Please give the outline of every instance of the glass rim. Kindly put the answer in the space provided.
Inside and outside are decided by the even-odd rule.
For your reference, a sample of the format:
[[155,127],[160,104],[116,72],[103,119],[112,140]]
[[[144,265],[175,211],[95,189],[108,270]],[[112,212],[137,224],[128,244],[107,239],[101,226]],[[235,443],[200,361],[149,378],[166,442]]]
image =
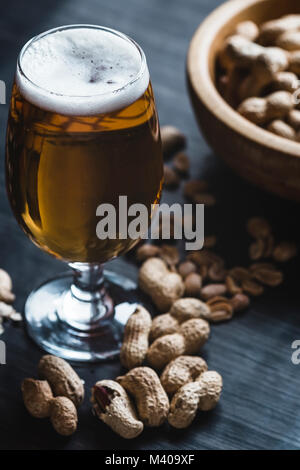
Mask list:
[[[25,43],[20,52],[17,59],[17,68],[19,73],[34,87],[52,95],[69,98],[90,99],[94,97],[105,96],[119,92],[132,85],[142,77],[146,69],[146,58],[144,52],[137,42],[125,34],[117,30],[107,27],[98,25],[86,24],[77,24],[65,25],[53,28],[34,36]],[[55,92],[46,88],[42,87],[29,78],[23,70],[21,64],[22,58],[25,52],[31,45],[33,43],[48,35],[61,31],[67,30],[70,29],[95,29],[105,31],[117,36],[133,45],[140,55],[141,61],[140,69],[139,70],[134,78],[120,87],[110,91],[88,95],[69,95]]]

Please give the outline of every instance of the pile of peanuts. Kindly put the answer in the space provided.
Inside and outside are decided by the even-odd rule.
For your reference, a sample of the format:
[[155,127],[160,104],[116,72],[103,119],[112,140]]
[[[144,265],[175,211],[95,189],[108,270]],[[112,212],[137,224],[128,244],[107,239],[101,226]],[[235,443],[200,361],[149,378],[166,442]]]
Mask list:
[[219,71],[218,88],[225,99],[232,106],[245,118],[277,135],[296,141],[300,141],[300,21],[300,14],[285,16],[275,20],[268,21],[258,26],[253,21],[245,21],[237,25],[235,29],[225,42],[219,53],[218,62]]
[[[125,327],[124,338],[120,356],[121,364],[130,371],[127,374],[116,379],[118,384],[122,386],[129,395],[128,400],[133,397],[140,421],[143,425],[153,427],[160,426],[167,420],[170,425],[176,428],[187,428],[195,418],[197,410],[206,411],[212,410],[218,403],[222,389],[222,377],[215,371],[208,371],[206,362],[200,357],[194,356],[205,343],[209,337],[210,331],[209,323],[201,317],[209,310],[205,304],[198,299],[181,299],[174,303],[170,312],[156,317],[152,320],[151,315],[144,307],[139,306],[129,319]],[[106,407],[114,405],[112,395],[108,405],[103,407],[104,400],[102,388],[107,386],[106,381],[99,381],[93,389],[93,400],[95,409],[99,417],[121,435],[119,425],[111,423],[112,409]],[[139,427],[138,434],[142,431],[143,426]],[[146,361],[150,367],[142,365]]]
[[[144,427],[159,427],[166,421],[174,428],[186,428],[192,423],[198,410],[205,411],[212,410],[218,403],[222,389],[222,377],[215,371],[208,371],[206,362],[200,357],[194,356],[208,339],[210,331],[209,323],[201,317],[209,311],[206,305],[198,299],[181,299],[174,303],[170,313],[158,316],[153,319],[148,311],[139,305],[126,323],[120,356],[121,364],[130,371],[114,380],[99,380],[92,389],[92,401],[94,413],[115,432],[127,439],[135,438],[143,432]],[[143,365],[146,360],[147,366]]]
[[[145,427],[159,427],[167,420],[174,428],[185,428],[191,424],[198,410],[209,411],[217,405],[222,391],[222,378],[216,371],[207,371],[207,364],[202,358],[189,355],[179,355],[175,349],[169,356],[174,357],[163,370],[160,378],[153,368],[142,366],[147,354],[149,337],[156,328],[151,326],[152,320],[148,311],[140,306],[131,316],[126,326],[121,356],[121,363],[130,370],[125,375],[117,377],[116,380],[105,379],[96,382],[91,391],[92,408],[95,415],[115,432],[124,438],[131,439],[139,436]],[[41,358],[38,367],[39,379],[27,378],[23,380],[21,388],[25,407],[34,418],[49,418],[55,431],[63,436],[70,436],[76,431],[78,422],[77,410],[84,398],[84,385],[72,367],[63,359],[50,355],[46,355]],[[194,351],[207,340],[210,326],[200,319],[198,323],[202,322],[201,328],[186,345],[181,347],[181,351]],[[197,326],[197,321],[188,328],[185,321],[182,325],[181,335],[185,338],[191,327]],[[160,368],[166,363],[166,359],[159,364]]]
[[[224,260],[212,250],[216,243],[216,237],[212,235],[205,239],[205,249],[188,253],[182,260],[176,244],[140,244],[135,251],[136,262],[141,263],[139,271],[139,286],[151,299],[159,313],[153,318],[143,306],[138,306],[126,323],[119,361],[129,372],[112,380],[104,379],[96,382],[91,391],[92,410],[97,417],[123,438],[131,439],[140,435],[145,427],[158,427],[167,422],[174,428],[186,428],[193,422],[198,411],[203,412],[212,410],[218,403],[222,392],[223,382],[221,375],[208,367],[204,359],[197,355],[210,336],[210,324],[231,319],[233,314],[248,307],[250,300],[249,296],[258,296],[264,292],[264,286],[277,287],[283,280],[283,274],[272,262],[287,262],[297,255],[297,246],[289,241],[276,243],[270,225],[263,217],[252,217],[247,224],[247,230],[252,240],[249,249],[249,256],[253,263],[248,268],[239,266],[226,269]],[[38,418],[49,418],[55,430],[60,434],[66,436],[73,434],[77,427],[77,409],[84,397],[83,383],[69,364],[57,357],[47,355],[41,358],[38,368],[40,379],[25,379],[22,384],[23,400],[30,414]],[[176,185],[180,185],[180,179],[188,175],[189,159],[181,150],[187,141],[182,133],[173,126],[162,127],[162,135],[164,154],[169,156],[175,153],[171,165],[165,166],[165,174],[172,175],[170,187],[174,186],[174,174],[177,178]],[[206,181],[190,180],[184,183],[184,196],[195,203],[208,201],[211,206],[216,202],[214,196],[207,191],[208,187]]]

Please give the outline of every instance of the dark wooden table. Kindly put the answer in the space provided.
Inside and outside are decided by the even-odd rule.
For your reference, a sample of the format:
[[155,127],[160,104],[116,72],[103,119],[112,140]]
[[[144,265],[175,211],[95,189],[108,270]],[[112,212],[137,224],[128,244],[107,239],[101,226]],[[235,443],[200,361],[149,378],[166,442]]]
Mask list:
[[[24,377],[33,375],[42,352],[27,337],[23,328],[8,325],[2,338],[7,344],[7,364],[0,366],[0,449],[190,449],[294,449],[300,447],[300,367],[291,363],[291,342],[300,338],[299,263],[296,259],[285,268],[285,283],[278,289],[268,291],[261,297],[253,301],[248,311],[238,316],[231,322],[213,327],[212,335],[203,352],[211,368],[219,371],[224,376],[224,392],[221,402],[215,411],[200,417],[188,430],[175,431],[165,426],[158,429],[146,430],[137,440],[127,442],[119,438],[92,416],[89,403],[89,391],[79,413],[79,428],[76,434],[68,439],[57,436],[48,422],[31,418],[25,410],[21,399],[20,384]],[[115,28],[132,36],[143,48],[146,54],[156,95],[161,124],[173,124],[181,128],[188,137],[188,151],[192,159],[192,175],[207,178],[218,201],[217,207],[205,210],[206,234],[215,233],[218,237],[218,251],[226,258],[228,265],[246,264],[249,240],[245,231],[245,221],[251,215],[264,215],[270,220],[279,238],[299,239],[299,206],[270,196],[240,180],[213,155],[198,131],[186,90],[185,75],[185,58],[190,39],[198,24],[222,1],[218,0],[112,0],[42,0],[2,2],[0,21],[0,78],[6,82],[9,94],[18,52],[23,44],[35,34],[58,25],[77,23],[96,23]],[[4,177],[4,140],[8,105],[0,105],[1,158],[0,231],[0,265],[11,273],[17,298],[16,307],[21,310],[27,295],[42,280],[64,269],[63,265],[43,253],[30,242],[18,227],[7,202]],[[112,363],[76,367],[85,382],[87,391],[97,379],[115,377],[120,371],[119,361]],[[116,266],[130,268],[131,274],[136,276],[136,268],[126,260],[112,262]],[[181,200],[180,193],[165,193],[165,201]]]

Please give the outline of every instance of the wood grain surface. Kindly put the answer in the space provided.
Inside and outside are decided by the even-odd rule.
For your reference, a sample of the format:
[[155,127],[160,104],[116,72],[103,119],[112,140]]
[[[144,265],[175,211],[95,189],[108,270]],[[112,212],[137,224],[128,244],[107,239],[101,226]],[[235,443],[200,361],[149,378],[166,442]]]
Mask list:
[[[71,438],[62,438],[55,434],[47,420],[36,420],[28,415],[21,400],[20,385],[22,378],[34,376],[41,352],[27,337],[22,327],[7,326],[2,337],[7,346],[7,365],[0,365],[0,449],[181,449],[296,449],[300,447],[300,367],[291,363],[291,342],[300,338],[299,261],[295,260],[285,267],[285,282],[280,288],[267,290],[263,296],[253,301],[248,311],[238,316],[231,322],[213,327],[211,339],[204,347],[203,354],[211,369],[217,369],[224,377],[224,393],[219,406],[211,413],[201,415],[188,430],[174,431],[166,425],[161,428],[146,430],[138,439],[131,441],[122,440],[91,415],[88,390],[97,379],[113,378],[120,373],[119,361],[91,366],[75,367],[85,381],[87,394],[84,404],[79,411],[79,429]],[[248,264],[247,249],[250,241],[245,230],[245,222],[251,215],[264,215],[270,220],[279,239],[299,240],[299,206],[270,196],[238,178],[212,153],[199,133],[188,98],[185,80],[185,60],[189,42],[196,27],[222,1],[216,0],[101,0],[59,0],[29,1],[16,0],[5,4],[0,17],[0,78],[6,82],[9,91],[13,77],[17,55],[20,48],[30,37],[49,28],[70,23],[97,23],[118,29],[132,36],[143,48],[147,56],[158,107],[161,124],[175,124],[188,135],[188,152],[192,160],[192,176],[207,178],[218,201],[216,207],[205,209],[205,233],[218,235],[217,251],[226,258],[227,265]],[[0,265],[11,273],[17,298],[16,305],[20,311],[29,292],[43,280],[66,268],[43,253],[30,242],[18,227],[8,205],[5,189],[4,162],[4,139],[8,105],[0,105],[1,158],[0,169]],[[128,258],[111,264],[136,277],[136,268]],[[181,190],[164,193],[164,201],[182,201]]]

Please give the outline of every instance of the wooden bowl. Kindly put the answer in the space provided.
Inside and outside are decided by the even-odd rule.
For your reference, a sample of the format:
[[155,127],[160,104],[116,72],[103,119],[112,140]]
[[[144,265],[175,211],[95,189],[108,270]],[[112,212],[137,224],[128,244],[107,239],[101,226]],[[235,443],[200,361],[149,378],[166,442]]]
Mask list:
[[215,70],[216,58],[225,38],[233,31],[237,23],[246,20],[252,20],[258,24],[270,19],[277,18],[286,14],[300,13],[300,0],[230,0],[214,11],[200,26],[196,31],[190,44],[187,60],[187,73],[189,90],[194,110],[200,127],[207,141],[217,155],[219,155],[240,175],[264,189],[290,199],[300,201],[300,144],[275,135],[253,124],[241,116],[223,100],[215,85]]

